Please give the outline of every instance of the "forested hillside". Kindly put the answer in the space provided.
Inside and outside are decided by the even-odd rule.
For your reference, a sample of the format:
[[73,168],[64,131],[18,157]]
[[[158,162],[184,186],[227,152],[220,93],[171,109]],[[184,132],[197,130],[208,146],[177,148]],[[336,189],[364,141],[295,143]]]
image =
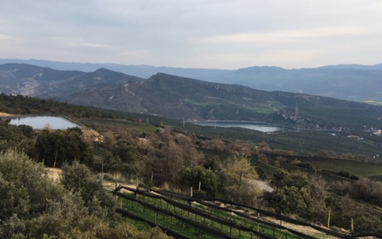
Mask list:
[[[202,210],[190,217],[186,215],[197,210],[193,203],[190,208],[162,198],[158,201],[150,194],[117,192],[118,198],[111,196],[118,183],[138,185],[145,190],[151,189],[160,191],[163,195],[170,190],[192,202],[204,203],[213,197],[225,204],[225,209],[234,210],[233,204],[239,204],[248,211],[242,217],[251,217],[266,223],[265,218],[271,215],[279,220],[313,226],[315,232],[304,229],[298,233],[285,225],[281,228],[269,223],[270,229],[258,230],[254,222],[230,222],[231,229],[251,230],[264,238],[276,238],[275,227],[282,236],[288,231],[288,238],[317,238],[318,232],[341,238],[351,235],[378,234],[382,229],[382,183],[373,180],[378,178],[382,169],[379,164],[364,162],[375,160],[367,155],[357,155],[334,151],[310,151],[303,155],[299,152],[270,146],[268,142],[277,141],[282,135],[269,135],[262,141],[240,140],[234,137],[215,137],[219,132],[194,133],[192,129],[172,126],[153,117],[147,122],[148,116],[140,115],[128,116],[115,112],[110,112],[46,100],[41,100],[18,96],[1,95],[0,111],[9,114],[44,114],[65,116],[82,125],[81,128],[64,130],[34,130],[28,126],[12,126],[6,118],[1,120],[0,193],[0,205],[8,210],[0,213],[0,237],[28,238],[68,238],[72,237],[95,238],[158,238],[167,236],[146,225],[158,226],[166,230],[166,225],[159,220],[175,213],[178,219],[191,224],[193,228],[201,223]],[[207,238],[210,233],[240,239],[244,232],[233,232],[223,226],[223,220],[233,220],[233,215],[218,212],[214,223],[205,223],[205,228],[191,232],[186,229],[174,232],[190,238]],[[42,165],[63,169],[59,181],[51,181]],[[163,201],[189,211],[171,213]],[[272,189],[263,187],[256,180],[261,180]],[[126,224],[119,214],[130,218]],[[190,197],[190,187],[194,188],[194,198]],[[184,224],[174,228],[191,228]],[[367,167],[376,169],[372,175]],[[103,189],[102,184],[108,185],[108,191]],[[354,218],[352,231],[350,218]],[[290,139],[298,140],[294,136],[289,135]],[[135,227],[141,228],[144,232],[139,232]],[[141,224],[142,219],[150,224]],[[328,225],[329,208],[331,217]],[[127,214],[123,208],[130,209]]]

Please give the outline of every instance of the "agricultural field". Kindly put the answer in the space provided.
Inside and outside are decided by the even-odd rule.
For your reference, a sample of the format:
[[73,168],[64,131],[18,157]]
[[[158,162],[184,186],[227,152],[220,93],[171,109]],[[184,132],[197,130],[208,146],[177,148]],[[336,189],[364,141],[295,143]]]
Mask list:
[[325,233],[337,234],[323,227],[312,225],[259,209],[217,199],[199,199],[162,191],[150,190],[146,188],[142,190],[137,190],[131,187],[119,186],[115,191],[115,195],[119,197],[119,202],[120,206],[117,210],[121,215],[132,221],[140,227],[146,227],[142,223],[153,227],[157,226],[166,231],[170,235],[176,238],[288,238],[296,239],[300,238],[341,238],[345,236],[341,234],[335,235]]
[[381,181],[382,179],[382,164],[367,163],[359,162],[351,160],[337,159],[327,158],[323,158],[318,160],[314,159],[308,159],[300,160],[301,162],[311,164],[315,169],[320,171],[324,170],[328,170],[340,172],[348,172],[353,175],[360,177],[365,177]]

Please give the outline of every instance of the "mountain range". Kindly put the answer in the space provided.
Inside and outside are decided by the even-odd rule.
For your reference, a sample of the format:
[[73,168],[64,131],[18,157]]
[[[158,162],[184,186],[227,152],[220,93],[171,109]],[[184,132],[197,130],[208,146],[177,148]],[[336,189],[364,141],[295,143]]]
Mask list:
[[100,68],[106,68],[110,70],[140,77],[145,79],[158,73],[162,73],[217,83],[234,84],[246,86],[254,89],[270,91],[283,91],[331,97],[361,102],[378,103],[382,102],[382,64],[372,65],[333,65],[316,68],[290,69],[284,69],[279,67],[259,66],[245,68],[234,70],[208,69],[181,68],[169,67],[158,67],[143,65],[128,65],[92,63],[69,63],[52,61],[38,60],[0,59],[0,64],[11,63],[23,63],[51,68],[56,70],[93,72]]
[[320,130],[365,129],[382,129],[382,107],[361,103],[305,94],[276,91],[271,92],[253,89],[245,86],[228,84],[215,83],[161,73],[157,73],[146,79],[101,68],[92,72],[54,70],[49,68],[24,64],[15,64],[11,63],[0,65],[0,92],[7,94],[18,94],[40,98],[57,100],[76,104],[128,112],[142,113],[183,120],[234,120],[257,121],[290,126]]

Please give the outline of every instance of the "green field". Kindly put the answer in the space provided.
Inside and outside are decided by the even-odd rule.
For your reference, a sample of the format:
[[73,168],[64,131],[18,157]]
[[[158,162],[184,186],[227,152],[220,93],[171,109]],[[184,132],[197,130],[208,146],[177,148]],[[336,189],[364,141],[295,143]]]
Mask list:
[[302,162],[311,164],[315,169],[319,171],[326,170],[336,171],[338,172],[342,171],[346,171],[354,175],[361,177],[366,177],[377,180],[382,180],[382,164],[366,163],[349,160],[337,159],[324,158],[317,160],[312,159],[308,159],[300,160]]
[[[224,202],[225,206],[221,206],[222,202],[215,198],[212,204],[206,201],[194,199],[190,202],[188,197],[168,192],[155,191],[155,193],[139,191],[126,187],[120,187],[129,190],[118,194],[121,208],[117,211],[130,220],[141,221],[133,223],[145,228],[145,223],[161,227],[164,230],[170,231],[187,238],[252,238],[292,238],[290,239],[323,237],[328,238],[333,238],[319,230],[309,230],[313,237],[305,234],[304,230],[298,232],[282,226],[281,218],[275,218],[275,222],[270,221],[271,216],[265,211],[256,212],[257,209],[244,206],[240,206],[231,202]],[[136,196],[132,192],[137,192]],[[266,215],[267,219],[262,218]]]
[[145,122],[142,121],[144,120],[138,121],[134,121],[126,119],[117,119],[97,118],[94,118],[90,119],[83,119],[80,121],[86,125],[96,124],[105,125],[115,127],[132,128],[136,129],[140,129],[142,132],[147,133],[152,133],[156,131],[157,127],[154,126]]

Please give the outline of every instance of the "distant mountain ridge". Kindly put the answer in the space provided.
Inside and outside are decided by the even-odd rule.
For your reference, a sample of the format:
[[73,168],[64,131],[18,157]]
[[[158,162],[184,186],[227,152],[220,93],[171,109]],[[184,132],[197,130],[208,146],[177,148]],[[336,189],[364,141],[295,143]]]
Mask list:
[[67,97],[77,91],[86,89],[95,85],[106,84],[115,84],[131,80],[142,80],[141,78],[124,74],[123,73],[115,72],[102,68],[90,73],[87,73],[79,71],[68,71],[54,70],[50,68],[34,66],[26,64],[16,64],[10,63],[8,64],[0,65],[0,77],[1,81],[0,88],[0,92],[8,94],[18,94],[42,98],[48,98],[62,100],[62,98]]
[[342,69],[349,69],[366,70],[382,70],[382,63],[374,65],[369,65],[351,64],[347,64],[331,65],[320,67],[323,68]]
[[259,121],[283,125],[320,130],[341,130],[345,128],[367,130],[382,129],[382,107],[366,104],[298,93],[290,93],[279,91],[268,92],[238,85],[216,83],[159,73],[145,79],[101,68],[93,72],[69,71],[59,71],[48,68],[23,64],[5,64],[0,66],[0,92],[7,94],[20,94],[39,98],[52,99],[76,104],[121,111],[157,115],[168,118],[184,120],[232,120]]
[[335,65],[316,68],[290,69],[285,69],[278,67],[251,67],[234,70],[208,69],[179,68],[173,67],[156,67],[144,65],[126,65],[103,63],[96,64],[92,63],[70,63],[40,60],[0,59],[0,64],[9,63],[24,63],[46,67],[58,70],[76,70],[80,71],[91,72],[103,67],[115,71],[143,78],[147,78],[158,73],[162,73],[195,79],[218,83],[233,84],[243,85],[255,89],[270,91],[280,90],[290,92],[310,94],[363,102],[368,101],[382,102],[382,64],[370,66],[366,65]]

